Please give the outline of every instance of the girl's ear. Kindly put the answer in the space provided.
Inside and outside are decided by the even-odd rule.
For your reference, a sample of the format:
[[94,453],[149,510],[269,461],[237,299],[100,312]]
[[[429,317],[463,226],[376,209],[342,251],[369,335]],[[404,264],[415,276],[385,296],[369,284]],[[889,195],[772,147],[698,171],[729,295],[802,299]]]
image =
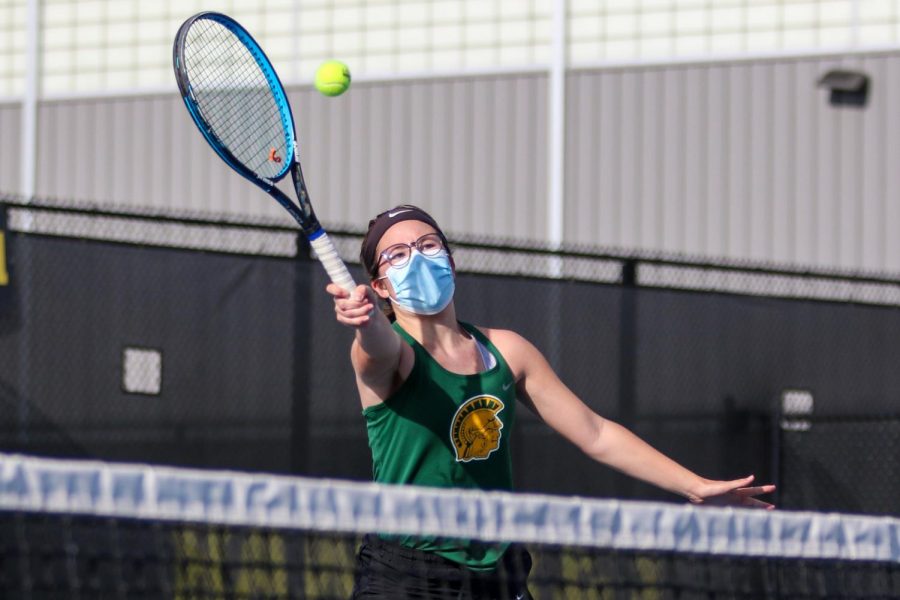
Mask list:
[[371,281],[371,286],[377,295],[384,300],[388,300],[390,296],[390,292],[386,283],[388,278],[379,278]]
[[454,278],[456,277],[456,272],[455,261],[452,254],[448,256],[449,261],[452,271]]

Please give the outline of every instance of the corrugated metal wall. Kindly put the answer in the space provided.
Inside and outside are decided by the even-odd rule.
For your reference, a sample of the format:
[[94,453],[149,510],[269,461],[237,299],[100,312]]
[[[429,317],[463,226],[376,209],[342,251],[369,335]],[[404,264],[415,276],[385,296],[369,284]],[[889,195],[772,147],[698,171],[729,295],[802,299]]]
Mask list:
[[[788,58],[743,62],[572,71],[568,76],[567,107],[565,238],[567,242],[839,268],[900,272],[900,205],[900,114],[900,52],[845,58]],[[431,210],[448,231],[530,239],[546,238],[547,154],[547,76],[541,72],[487,77],[462,77],[392,82],[357,82],[349,95],[329,101],[308,88],[291,90],[305,171],[320,218],[328,224],[361,228],[376,211],[401,202],[415,202]],[[44,101],[40,107],[38,195],[108,203],[280,216],[281,209],[223,165],[198,134],[175,94],[162,96]],[[815,82],[828,68],[840,65],[861,68],[873,77],[867,109],[833,108]],[[0,155],[2,181],[18,181],[18,158],[9,145]],[[0,108],[4,140],[18,140],[17,111]]]
[[21,161],[20,157],[21,119],[21,107],[17,104],[0,104],[0,138],[2,142],[0,146],[0,192],[18,193],[21,187],[20,180]]
[[[662,251],[844,268],[900,271],[900,240],[892,233],[900,230],[900,116],[894,107],[900,105],[900,58],[897,54],[843,59],[786,59],[765,62],[577,72],[569,75],[567,115],[566,228],[568,240]],[[873,77],[867,108],[832,108],[816,82],[826,71],[837,66],[861,69]]]
[[271,207],[250,200],[258,200],[258,190],[237,176],[212,153],[190,119],[179,96],[174,94],[164,96],[67,100],[44,102],[39,109],[38,164],[54,166],[38,172],[37,196],[131,206],[256,213]]
[[460,78],[357,85],[346,97],[331,102],[310,89],[293,94],[304,165],[322,219],[363,228],[371,216],[396,204],[411,202],[427,207],[448,230],[487,235],[519,235],[531,238],[542,237],[545,229],[532,215],[543,214],[546,180],[546,77],[532,74],[485,78]]
[[[392,83],[360,83],[347,96],[330,100],[308,88],[291,90],[290,96],[298,128],[301,157],[316,211],[323,222],[363,228],[374,213],[399,203],[413,202],[429,207],[448,230],[487,235],[516,235],[532,239],[542,237],[546,175],[546,131],[545,76],[526,74],[489,78],[453,78]],[[53,161],[55,168],[39,173],[38,196],[132,205],[286,216],[282,209],[251,184],[238,177],[207,147],[177,95],[148,97],[63,100],[43,103],[40,110],[39,161]]]

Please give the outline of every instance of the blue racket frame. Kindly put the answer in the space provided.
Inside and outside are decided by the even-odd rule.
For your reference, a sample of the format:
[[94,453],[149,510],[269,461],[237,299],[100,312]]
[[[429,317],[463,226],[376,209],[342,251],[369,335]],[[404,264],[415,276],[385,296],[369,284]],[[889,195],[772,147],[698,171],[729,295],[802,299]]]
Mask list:
[[[305,234],[311,241],[322,235],[323,231],[312,209],[297,155],[296,131],[292,111],[282,84],[270,61],[263,50],[246,29],[229,16],[213,11],[207,11],[195,15],[183,23],[177,34],[173,48],[173,62],[178,86],[189,114],[208,143],[224,162],[241,175],[274,197],[296,220]],[[184,40],[191,25],[202,19],[215,21],[233,33],[247,48],[263,72],[275,100],[287,139],[286,146],[289,155],[285,157],[283,168],[272,178],[260,177],[235,157],[215,134],[203,114],[193,94],[185,66],[184,53]],[[300,205],[295,203],[275,185],[290,171]]]

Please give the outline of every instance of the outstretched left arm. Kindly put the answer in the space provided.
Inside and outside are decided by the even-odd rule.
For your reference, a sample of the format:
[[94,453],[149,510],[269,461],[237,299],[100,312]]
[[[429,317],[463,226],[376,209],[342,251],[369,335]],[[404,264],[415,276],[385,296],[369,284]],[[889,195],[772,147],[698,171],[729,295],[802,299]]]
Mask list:
[[774,491],[774,485],[751,486],[754,476],[728,481],[711,480],[701,477],[660,452],[624,427],[595,413],[560,380],[542,354],[529,342],[514,332],[493,330],[491,337],[503,354],[516,376],[518,397],[550,426],[592,458],[626,474],[680,495],[697,504],[725,504],[774,509],[770,503],[754,497]]
[[[775,485],[750,486],[755,477],[751,475],[740,479],[725,481],[710,480],[699,476],[655,449],[643,440],[624,427],[612,421],[600,417],[585,407],[600,423],[595,434],[581,450],[596,460],[637,478],[686,497],[691,503],[700,504],[737,505],[772,509],[773,505],[754,497],[761,494],[770,493],[775,490]],[[567,438],[565,431],[556,429]]]

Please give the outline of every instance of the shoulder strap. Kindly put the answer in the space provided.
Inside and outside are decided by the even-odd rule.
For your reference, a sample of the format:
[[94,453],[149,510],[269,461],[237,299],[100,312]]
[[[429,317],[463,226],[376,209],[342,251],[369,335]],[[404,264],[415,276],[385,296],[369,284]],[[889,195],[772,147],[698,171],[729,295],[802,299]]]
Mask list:
[[494,345],[478,328],[471,324],[460,321],[460,325],[467,331],[481,344],[489,350],[499,363],[508,368],[508,366],[501,352]]

